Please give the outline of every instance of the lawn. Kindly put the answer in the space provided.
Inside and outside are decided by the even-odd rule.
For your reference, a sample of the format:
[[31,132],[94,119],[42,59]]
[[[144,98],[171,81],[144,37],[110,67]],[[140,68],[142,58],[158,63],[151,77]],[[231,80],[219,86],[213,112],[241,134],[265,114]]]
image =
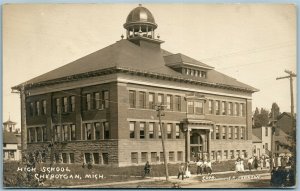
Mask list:
[[[51,174],[65,174],[80,175],[81,179],[61,179],[63,178],[49,180],[48,178],[44,183],[44,186],[51,187],[55,187],[86,184],[86,185],[121,181],[136,180],[142,179],[143,171],[144,166],[116,167],[93,165],[91,169],[86,168],[88,167],[83,168],[81,164],[55,164],[54,167],[58,167],[69,168],[71,172],[51,172]],[[22,186],[26,187],[26,185],[19,184],[15,181],[10,181],[22,176],[22,172],[17,172],[17,167],[24,167],[23,165],[16,162],[3,163],[4,177],[4,187],[17,187]],[[229,171],[234,170],[234,161],[225,161],[218,163],[212,163],[213,172]],[[152,165],[152,171],[150,176],[157,177],[161,177],[165,176],[165,169],[163,164],[159,164],[157,165]],[[177,175],[178,171],[178,164],[168,164],[169,175],[172,176]],[[85,178],[86,174],[97,174],[105,176],[101,179],[91,178],[92,177]],[[192,174],[196,174],[196,167],[195,163],[190,165],[190,170]],[[37,169],[44,167],[49,167],[49,164],[37,164]],[[35,188],[38,185],[34,185]]]

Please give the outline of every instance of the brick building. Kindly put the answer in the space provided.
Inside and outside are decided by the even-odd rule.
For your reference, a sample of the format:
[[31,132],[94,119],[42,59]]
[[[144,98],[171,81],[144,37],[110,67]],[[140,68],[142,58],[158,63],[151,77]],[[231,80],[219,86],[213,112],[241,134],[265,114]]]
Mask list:
[[168,162],[173,163],[193,160],[197,157],[225,160],[252,153],[252,120],[252,93],[258,90],[217,71],[212,67],[194,59],[182,54],[174,54],[161,48],[163,41],[155,37],[156,24],[153,16],[148,9],[140,6],[131,11],[123,27],[127,30],[126,38],[66,65],[30,80],[12,88],[21,92],[22,118],[22,130],[23,150],[32,151],[37,150],[53,141],[56,146],[55,162],[76,163],[91,162],[95,164],[105,164],[123,166],[143,164],[148,160],[153,164],[162,162],[163,158],[160,127],[155,106],[161,104],[165,106],[164,115],[162,121]]

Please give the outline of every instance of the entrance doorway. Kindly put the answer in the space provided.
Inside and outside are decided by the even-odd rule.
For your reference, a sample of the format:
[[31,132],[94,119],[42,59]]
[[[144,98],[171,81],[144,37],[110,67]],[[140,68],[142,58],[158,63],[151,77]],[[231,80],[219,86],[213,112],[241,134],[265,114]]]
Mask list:
[[201,158],[203,157],[203,150],[204,152],[203,145],[203,140],[199,132],[192,132],[190,136],[190,160],[195,161],[196,161]]

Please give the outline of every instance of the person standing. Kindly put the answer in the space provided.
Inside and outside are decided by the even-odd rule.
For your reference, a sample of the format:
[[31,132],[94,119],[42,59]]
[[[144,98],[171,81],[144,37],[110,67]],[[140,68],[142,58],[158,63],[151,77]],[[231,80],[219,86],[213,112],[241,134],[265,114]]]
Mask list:
[[200,159],[199,159],[196,164],[197,168],[197,175],[200,174],[202,175],[203,171],[203,161]]
[[212,170],[212,165],[210,160],[209,159],[206,165],[206,169],[208,170],[206,170],[208,174],[210,174],[211,176]]
[[144,167],[144,177],[146,177],[146,175],[149,175],[151,170],[151,165],[150,167],[149,161],[147,161]]
[[186,164],[186,168],[185,175],[188,179],[189,178],[191,177],[191,172],[189,170],[189,160]]
[[178,169],[178,178],[179,180],[180,176],[182,176],[182,180],[184,180],[185,167],[183,163],[181,163]]
[[257,157],[255,157],[253,163],[254,168],[257,170],[258,166],[258,161]]
[[249,171],[253,170],[252,169],[253,158],[251,156],[248,160],[248,163],[247,161]]

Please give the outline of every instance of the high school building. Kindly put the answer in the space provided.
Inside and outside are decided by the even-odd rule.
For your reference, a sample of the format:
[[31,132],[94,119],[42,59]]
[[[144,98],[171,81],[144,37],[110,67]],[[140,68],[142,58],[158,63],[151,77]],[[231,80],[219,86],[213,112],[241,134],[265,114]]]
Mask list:
[[[12,88],[21,92],[22,117],[22,129],[23,151],[38,151],[53,142],[55,146],[54,161],[64,163],[82,163],[105,164],[123,166],[143,164],[147,161],[153,164],[163,162],[163,156],[161,140],[162,136],[157,115],[156,106],[163,105],[162,128],[164,136],[168,163],[174,163],[194,160],[198,157],[208,158],[212,160],[226,160],[235,158],[239,156],[252,155],[252,105],[252,93],[258,90],[217,71],[212,67],[194,59],[182,54],[174,54],[161,48],[163,41],[155,37],[155,30],[157,25],[151,12],[144,7],[140,6],[130,12],[124,25],[127,32],[125,38],[107,47],[90,54],[64,66],[30,80]],[[50,158],[43,154],[48,160]]]

